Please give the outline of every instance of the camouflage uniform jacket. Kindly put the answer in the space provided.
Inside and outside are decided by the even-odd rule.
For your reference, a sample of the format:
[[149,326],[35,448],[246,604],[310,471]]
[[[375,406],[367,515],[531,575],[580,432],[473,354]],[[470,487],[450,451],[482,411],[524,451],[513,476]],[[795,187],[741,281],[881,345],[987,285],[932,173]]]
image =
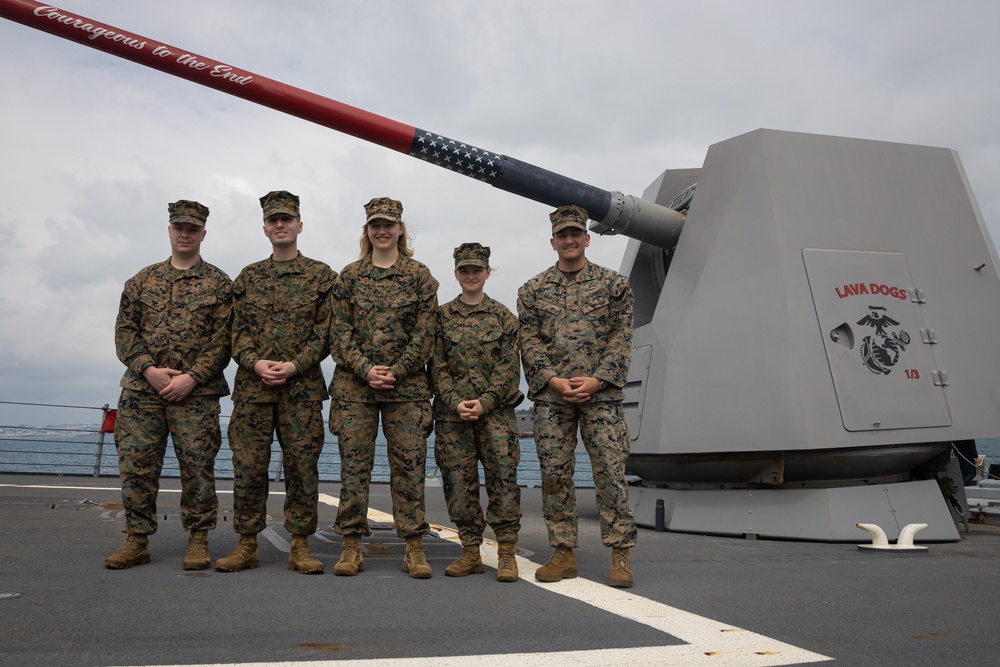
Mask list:
[[[367,257],[345,267],[333,290],[333,319],[330,332],[331,351],[337,364],[329,393],[336,399],[365,403],[426,400],[431,398],[430,382],[426,367],[433,353],[436,319],[438,282],[423,263],[401,255],[391,268],[378,268]],[[397,380],[393,390],[374,390],[367,384],[367,373],[376,365],[387,365]]]
[[565,378],[587,376],[606,381],[609,385],[592,396],[593,401],[621,400],[631,358],[633,329],[633,294],[627,279],[616,272],[588,261],[570,283],[555,265],[531,279],[519,290],[517,303],[522,362],[529,389],[529,399],[561,403],[563,399],[546,385],[552,377]]
[[[276,402],[280,391],[287,390],[293,399],[305,401],[324,401],[328,396],[320,362],[330,353],[327,338],[330,322],[330,291],[337,275],[327,264],[302,256],[301,251],[293,261],[274,263],[271,258],[246,266],[233,283],[233,308],[232,353],[238,367],[232,400],[243,402]],[[293,362],[299,372],[282,386],[272,387],[263,384],[253,370],[254,364],[262,359]]]
[[222,373],[228,364],[230,351],[231,281],[225,273],[216,267],[200,259],[191,269],[181,272],[172,267],[169,260],[146,267],[126,282],[121,298],[115,329],[116,354],[128,368],[120,382],[121,387],[142,392],[157,393],[141,374],[146,367],[172,368],[188,374],[198,382],[190,395],[221,396],[229,394],[229,387]]
[[496,407],[514,407],[524,399],[519,389],[520,373],[519,364],[517,318],[502,304],[485,295],[482,302],[474,307],[463,304],[459,297],[439,308],[435,353],[431,363],[431,371],[435,394],[434,405],[434,419],[448,421],[462,421],[455,410],[461,401],[478,399],[488,415]]

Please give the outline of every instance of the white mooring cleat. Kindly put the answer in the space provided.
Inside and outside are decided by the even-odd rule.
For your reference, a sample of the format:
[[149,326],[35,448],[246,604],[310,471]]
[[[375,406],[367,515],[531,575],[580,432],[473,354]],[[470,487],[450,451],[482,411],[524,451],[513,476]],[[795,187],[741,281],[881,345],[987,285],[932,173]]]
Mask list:
[[924,553],[928,551],[927,547],[913,545],[914,534],[927,527],[927,523],[908,524],[901,529],[896,544],[889,544],[886,534],[877,524],[857,523],[857,527],[866,531],[872,536],[872,543],[867,545],[858,545],[858,550],[892,551],[906,553]]

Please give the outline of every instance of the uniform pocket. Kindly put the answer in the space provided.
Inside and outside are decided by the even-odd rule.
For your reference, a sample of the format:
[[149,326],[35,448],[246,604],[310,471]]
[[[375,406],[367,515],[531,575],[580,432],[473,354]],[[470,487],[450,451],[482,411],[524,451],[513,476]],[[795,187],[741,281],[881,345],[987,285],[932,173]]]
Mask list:
[[169,300],[160,295],[155,293],[145,292],[140,297],[141,303],[148,309],[155,312],[159,312],[165,309],[169,302]]
[[535,302],[534,308],[549,314],[561,317],[564,311],[563,307],[555,303],[539,300]]
[[498,327],[492,327],[484,333],[480,338],[480,343],[486,344],[495,343],[501,339],[503,335],[503,331]]
[[184,307],[193,312],[203,308],[215,306],[218,300],[215,294],[207,294],[193,297]]
[[357,295],[352,303],[353,309],[353,323],[357,329],[359,324],[363,321],[368,321],[375,308],[376,304],[375,300],[365,295]]
[[584,312],[590,313],[601,310],[607,312],[610,303],[607,293],[602,289],[592,289],[583,294],[580,299],[581,305]]
[[602,289],[598,290],[592,290],[581,296],[581,307],[586,317],[593,327],[599,332],[605,330],[609,324],[610,301],[606,292]]
[[339,438],[342,422],[342,417],[340,401],[336,399],[331,399],[329,413],[328,427],[331,433]]
[[561,326],[565,325],[565,310],[562,306],[552,302],[540,300],[536,300],[534,307],[533,319],[537,322],[538,332],[543,342],[547,344],[555,340],[558,335]]
[[425,439],[429,437],[433,431],[434,422],[433,421],[433,413],[430,401],[418,401],[417,404],[420,410],[420,421],[421,431]]
[[389,295],[386,300],[390,309],[392,317],[399,325],[403,331],[410,332],[416,324],[417,315],[419,307],[420,301],[419,295],[413,292],[401,291]]
[[440,333],[445,340],[455,345],[461,345],[465,339],[465,328],[461,326],[448,326],[445,328],[441,329]]
[[299,290],[288,295],[287,302],[288,309],[301,313],[311,313],[315,312],[315,305],[320,296],[316,293],[303,290]]

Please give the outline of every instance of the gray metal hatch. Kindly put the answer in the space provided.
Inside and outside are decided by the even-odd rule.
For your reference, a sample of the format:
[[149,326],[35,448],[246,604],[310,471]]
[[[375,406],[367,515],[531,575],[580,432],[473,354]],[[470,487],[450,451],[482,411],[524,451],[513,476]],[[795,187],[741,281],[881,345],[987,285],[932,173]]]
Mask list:
[[646,393],[645,389],[648,378],[652,349],[649,345],[637,347],[633,350],[633,354],[624,390],[623,411],[631,440],[636,440],[639,436]]
[[950,426],[951,418],[943,388],[935,384],[936,369],[929,330],[925,326],[904,253],[805,248],[802,254],[844,426],[848,431],[859,431]]

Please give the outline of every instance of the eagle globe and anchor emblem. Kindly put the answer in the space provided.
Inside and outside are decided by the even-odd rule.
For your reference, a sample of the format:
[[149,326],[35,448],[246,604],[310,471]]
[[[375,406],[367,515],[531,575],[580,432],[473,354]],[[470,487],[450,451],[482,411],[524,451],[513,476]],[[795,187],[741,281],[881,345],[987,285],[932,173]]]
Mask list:
[[909,334],[905,330],[893,331],[887,331],[893,327],[897,327],[900,323],[887,315],[885,307],[877,306],[868,306],[869,314],[859,320],[856,324],[871,327],[875,330],[872,334],[864,337],[860,347],[860,353],[865,366],[873,373],[881,375],[888,375],[899,360],[900,355],[911,341]]

